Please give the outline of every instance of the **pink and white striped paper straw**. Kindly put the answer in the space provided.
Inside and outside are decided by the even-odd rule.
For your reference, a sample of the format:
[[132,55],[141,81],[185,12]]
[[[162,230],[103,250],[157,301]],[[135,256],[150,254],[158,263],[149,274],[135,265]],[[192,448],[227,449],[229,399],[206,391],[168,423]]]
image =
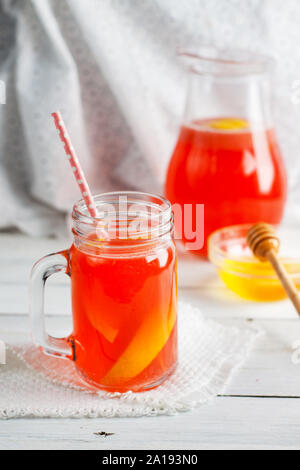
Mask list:
[[78,158],[76,154],[69,135],[66,128],[61,115],[59,111],[52,113],[56,128],[59,130],[59,135],[61,139],[64,144],[64,148],[72,169],[74,175],[84,200],[91,216],[93,217],[97,217],[97,210],[95,202],[90,190],[86,179]]

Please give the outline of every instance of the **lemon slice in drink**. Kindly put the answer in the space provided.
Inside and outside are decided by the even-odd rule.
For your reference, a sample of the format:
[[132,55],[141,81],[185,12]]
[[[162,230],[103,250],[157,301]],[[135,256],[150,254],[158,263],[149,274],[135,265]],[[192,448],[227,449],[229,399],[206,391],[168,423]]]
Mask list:
[[169,313],[168,319],[163,322],[163,316],[159,310],[154,312],[146,318],[129,345],[113,367],[109,371],[101,380],[103,385],[112,386],[117,386],[122,385],[142,372],[152,362],[162,349],[168,340],[176,321],[176,310],[171,306]]

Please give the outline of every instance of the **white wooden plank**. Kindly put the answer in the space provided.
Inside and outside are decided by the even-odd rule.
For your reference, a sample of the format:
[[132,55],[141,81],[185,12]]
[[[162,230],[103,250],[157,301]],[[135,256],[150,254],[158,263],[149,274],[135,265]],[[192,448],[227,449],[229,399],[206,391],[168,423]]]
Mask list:
[[[230,294],[225,287],[219,287],[209,288],[199,287],[199,289],[179,289],[180,298],[198,307],[208,317],[230,318],[277,319],[296,319],[297,315],[290,301],[286,300],[281,302],[261,303],[244,301]],[[0,282],[0,313],[5,313],[23,314],[28,312],[29,284],[28,279],[24,283]],[[46,293],[49,300],[47,307],[47,311],[51,314],[64,314],[71,311],[69,299],[70,298],[69,281],[68,277],[62,274],[58,274],[49,279],[47,283]]]
[[[19,286],[27,286],[30,276],[31,270],[35,261],[39,258],[35,257],[37,258],[27,259],[0,260],[1,269],[0,272],[0,289],[5,288],[5,286],[10,285],[18,287]],[[53,284],[62,285],[67,285],[68,281],[68,277],[64,275],[58,276],[60,277],[53,276],[51,280]]]
[[[83,448],[105,449],[156,448],[166,449],[207,448],[256,448],[299,447],[300,437],[300,400],[287,398],[251,398],[225,397],[217,399],[211,406],[205,406],[194,412],[173,417],[121,420],[21,420],[0,422],[0,448],[21,448]],[[224,287],[216,277],[213,267],[198,260],[184,258],[179,264],[179,273],[182,297],[201,308],[204,314],[227,324],[248,325],[247,318],[255,318],[254,324],[266,329],[266,335],[258,341],[247,362],[227,388],[226,395],[296,397],[300,396],[299,367],[291,362],[292,344],[300,338],[300,324],[289,302],[261,304],[242,301]],[[68,241],[38,239],[33,241],[25,236],[0,235],[0,273],[0,338],[11,341],[29,336],[28,319],[23,315],[27,310],[28,300],[27,279],[31,264],[41,256],[68,246]],[[54,314],[70,311],[70,296],[67,278],[54,278],[49,283],[47,294],[47,311]],[[71,316],[51,316],[47,322],[48,331],[52,334],[63,335],[69,333],[71,326]],[[102,439],[92,434],[100,429],[117,433],[110,438]],[[2,311],[11,315],[1,315]]]
[[[0,421],[0,449],[96,449],[100,450],[127,449],[192,449],[229,447],[250,448],[264,448],[287,447],[300,448],[300,400],[292,399],[222,398],[218,398],[209,405],[205,405],[194,411],[169,417],[164,416],[151,418],[93,419],[72,420],[60,419],[39,419],[31,420],[27,419]],[[98,437],[93,434],[100,431],[116,433],[106,438]]]
[[0,233],[0,260],[25,259],[37,259],[49,253],[62,250],[69,246],[71,238],[32,238],[23,234],[15,233]]
[[[250,448],[297,447],[300,441],[300,399],[227,398],[216,400],[211,404],[193,412],[171,418],[165,417],[160,418],[132,420],[62,420],[19,420],[0,423],[0,448],[17,448],[32,448],[45,448],[60,449],[64,448],[95,449],[159,448],[166,449],[237,448]],[[291,348],[289,344],[299,337],[299,321],[256,321],[252,323],[265,328],[266,334],[259,342],[245,365],[226,390],[226,394],[263,395],[276,395],[281,393],[287,396],[299,395],[298,368],[290,363]],[[0,320],[0,335],[3,339],[10,340],[20,339],[28,330],[28,323],[24,316],[1,315]],[[70,325],[70,318],[61,316],[57,317],[51,316],[48,327],[51,333],[64,334]],[[92,434],[100,430],[115,432],[115,436],[102,440]],[[224,319],[224,323],[232,323],[231,319]],[[248,323],[244,320],[240,320],[240,325]]]
[[205,316],[217,318],[266,319],[297,319],[298,315],[290,301],[286,300],[275,302],[252,302],[241,299],[229,291],[224,285],[219,288],[214,288],[180,289],[180,297],[184,300],[198,307]]
[[[27,281],[31,269],[34,263],[39,259],[48,254],[68,248],[71,244],[71,237],[62,239],[40,238],[29,238],[28,236],[19,234],[0,234],[0,262],[2,269],[0,271],[0,282],[21,283]],[[203,261],[198,257],[192,256],[189,254],[181,253],[179,257],[179,285],[182,287],[210,287],[215,286],[219,287],[223,285],[218,279],[215,268],[210,263]]]
[[[246,318],[296,318],[297,316],[290,302],[286,300],[282,302],[266,303],[247,302],[228,290],[217,277],[214,267],[209,263],[188,254],[181,254],[179,261],[179,280],[180,292],[183,298],[201,308],[205,315],[210,316]],[[18,313],[25,314],[28,310],[28,281],[31,268],[34,262],[42,256],[70,245],[70,240],[44,239],[45,238],[32,239],[24,235],[17,235],[1,234],[0,239],[0,263],[1,267],[0,274],[0,313]],[[48,289],[48,312],[52,314],[66,313],[70,308],[68,285],[68,277],[61,275],[51,277]]]
[[[225,391],[226,395],[245,396],[300,397],[300,365],[296,365],[292,362],[293,344],[300,339],[300,324],[298,320],[292,321],[270,320],[255,320],[251,325],[265,330],[265,335],[258,339],[249,357],[243,366],[228,385]],[[0,319],[0,339],[12,343],[23,338],[30,339],[29,330],[29,324],[26,317],[22,316],[2,315]],[[72,329],[71,316],[49,316],[47,320],[47,331],[54,336],[64,336],[70,333]],[[222,323],[229,325],[233,323],[242,327],[249,326],[248,322],[244,320],[223,319]]]
[[[0,284],[0,313],[15,314],[28,314],[29,308],[29,285]],[[68,285],[60,284],[53,284],[52,280],[47,281],[47,287],[45,293],[45,310],[50,314],[65,314],[71,312],[70,289]]]

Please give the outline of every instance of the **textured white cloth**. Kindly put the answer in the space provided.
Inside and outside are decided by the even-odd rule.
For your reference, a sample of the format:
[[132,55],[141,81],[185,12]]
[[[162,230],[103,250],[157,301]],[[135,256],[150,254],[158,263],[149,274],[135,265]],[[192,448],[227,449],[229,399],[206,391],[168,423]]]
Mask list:
[[0,107],[0,228],[14,225],[27,232],[36,235],[57,232],[63,225],[63,214],[80,197],[50,117],[52,111],[60,107],[94,193],[123,188],[160,192],[166,169],[177,135],[184,104],[186,88],[185,72],[175,54],[177,46],[200,43],[211,43],[221,47],[239,47],[273,55],[278,61],[277,73],[273,78],[276,124],[290,176],[290,194],[288,214],[299,218],[300,187],[299,183],[300,171],[299,147],[300,137],[299,117],[300,63],[300,0],[225,0],[191,0],[187,1],[161,0],[73,0],[68,2],[59,0],[0,0],[0,78],[7,83],[7,104]]
[[236,369],[241,367],[260,331],[248,328],[225,327],[213,321],[204,319],[199,310],[187,304],[179,303],[179,365],[174,375],[157,389],[141,393],[112,394],[91,390],[79,380],[72,362],[46,356],[30,345],[9,346],[6,366],[0,366],[0,419],[24,417],[66,417],[77,418],[81,417],[146,416],[169,414],[190,410],[222,393]]

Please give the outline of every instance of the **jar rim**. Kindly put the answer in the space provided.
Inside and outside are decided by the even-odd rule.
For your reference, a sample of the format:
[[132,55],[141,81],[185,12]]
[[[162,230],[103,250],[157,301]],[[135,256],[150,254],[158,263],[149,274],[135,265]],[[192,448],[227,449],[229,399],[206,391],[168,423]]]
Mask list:
[[[145,198],[144,202],[147,203],[146,198],[149,199],[148,203],[150,203],[152,198],[152,204],[154,203],[157,207],[161,207],[161,213],[165,211],[171,211],[171,203],[165,197],[151,193],[134,191],[116,191],[112,192],[100,193],[92,196],[97,208],[97,203],[107,197],[108,201],[102,201],[105,202],[109,202],[109,197],[110,198],[115,198],[124,196],[133,197],[138,197],[141,199]],[[82,198],[74,204],[73,208],[72,217],[76,216],[90,221],[91,222],[95,220],[102,220],[102,217],[92,217],[89,213],[84,199]],[[85,207],[85,213],[83,210]]]
[[199,75],[208,74],[221,76],[224,75],[230,75],[234,76],[247,75],[264,74],[270,72],[274,67],[276,62],[273,57],[251,51],[246,49],[238,48],[229,48],[223,49],[210,45],[200,44],[202,45],[184,48],[183,46],[177,50],[177,55],[186,59],[189,70],[194,73]]

